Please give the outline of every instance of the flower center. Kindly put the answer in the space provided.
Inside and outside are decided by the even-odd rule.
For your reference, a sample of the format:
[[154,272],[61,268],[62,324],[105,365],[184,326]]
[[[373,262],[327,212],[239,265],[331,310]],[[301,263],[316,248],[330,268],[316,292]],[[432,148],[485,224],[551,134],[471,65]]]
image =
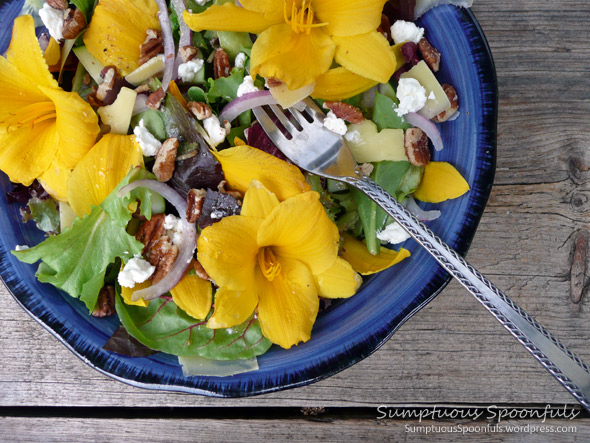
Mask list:
[[39,102],[28,105],[20,109],[13,115],[2,122],[6,127],[7,132],[11,130],[16,130],[27,124],[32,129],[35,125],[47,120],[56,118],[56,111],[54,103],[50,101],[47,102]]
[[264,247],[259,250],[257,257],[259,267],[262,273],[269,281],[273,281],[274,278],[280,273],[281,269],[281,265],[279,261],[276,257],[271,247]]
[[284,19],[287,24],[291,25],[293,32],[297,33],[302,32],[310,33],[312,28],[325,26],[329,23],[314,23],[314,12],[311,6],[311,0],[304,0],[300,3],[301,7],[297,7],[298,2],[294,0],[292,4],[291,15],[290,20],[287,14],[287,1],[284,2]]

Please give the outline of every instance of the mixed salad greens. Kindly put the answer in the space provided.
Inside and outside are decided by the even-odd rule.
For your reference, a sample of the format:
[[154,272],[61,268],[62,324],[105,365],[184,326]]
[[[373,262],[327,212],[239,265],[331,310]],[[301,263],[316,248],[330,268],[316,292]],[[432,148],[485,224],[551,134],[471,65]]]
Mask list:
[[415,10],[425,10],[428,2],[402,0],[355,2],[324,0],[217,0],[49,0],[25,3],[25,14],[15,20],[11,45],[0,63],[0,168],[16,184],[8,199],[22,204],[23,223],[32,220],[48,237],[37,246],[18,245],[13,252],[22,262],[39,264],[36,276],[84,302],[92,316],[118,315],[122,326],[104,348],[136,357],[160,350],[177,356],[224,360],[252,359],[266,352],[273,343],[287,348],[309,340],[318,311],[332,299],[352,297],[362,284],[361,276],[379,272],[410,256],[408,251],[381,246],[403,243],[408,235],[369,198],[341,183],[305,174],[285,159],[252,116],[251,108],[277,103],[287,109],[309,96],[326,109],[325,127],[344,136],[362,170],[424,221],[437,219],[441,211],[423,211],[415,201],[438,202],[467,193],[469,185],[451,164],[431,160],[430,142],[436,151],[444,148],[436,124],[459,117],[457,91],[450,85],[441,85],[436,78],[442,55],[425,39],[425,30],[413,24]]

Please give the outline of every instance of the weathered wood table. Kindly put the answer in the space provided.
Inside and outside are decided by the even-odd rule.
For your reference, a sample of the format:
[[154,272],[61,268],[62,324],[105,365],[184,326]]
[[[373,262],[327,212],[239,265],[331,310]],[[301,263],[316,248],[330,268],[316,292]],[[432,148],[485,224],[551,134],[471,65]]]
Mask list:
[[[460,285],[452,283],[437,298],[402,327],[387,344],[369,358],[331,378],[306,387],[245,399],[220,399],[136,389],[102,375],[85,365],[20,309],[3,287],[0,291],[0,441],[58,441],[164,441],[179,440],[226,441],[264,438],[295,441],[416,440],[424,437],[424,432],[407,432],[418,420],[404,419],[379,419],[378,406],[521,406],[525,408],[574,405],[573,399]],[[590,0],[506,0],[476,0],[473,9],[488,38],[496,62],[499,84],[499,113],[497,171],[491,198],[467,258],[533,316],[558,336],[585,360],[590,361],[590,313],[586,293],[589,277],[586,266],[590,235],[590,84]],[[576,419],[550,419],[543,424],[576,427],[576,432],[551,433],[550,440],[590,439],[590,418],[583,412]],[[469,434],[470,438],[482,440],[537,441],[548,434],[513,432],[497,433],[485,430]],[[449,426],[464,423],[487,425],[484,418],[474,423],[467,420],[426,421],[421,424]],[[503,424],[541,425],[541,419],[504,420]],[[457,440],[460,435],[438,432],[436,439]]]

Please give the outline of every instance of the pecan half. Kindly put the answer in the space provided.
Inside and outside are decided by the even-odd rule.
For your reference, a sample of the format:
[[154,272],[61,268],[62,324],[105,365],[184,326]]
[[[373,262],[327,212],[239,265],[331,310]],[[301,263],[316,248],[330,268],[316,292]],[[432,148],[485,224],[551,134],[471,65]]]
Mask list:
[[164,235],[158,239],[151,249],[147,252],[148,260],[156,269],[150,278],[153,284],[155,284],[165,277],[172,267],[178,255],[178,247],[172,243],[167,235]]
[[102,102],[104,102],[108,94],[114,89],[116,73],[116,68],[113,66],[105,66],[101,72],[101,77],[103,78],[103,82],[99,84],[96,93],[96,98]]
[[352,105],[342,102],[325,101],[323,105],[326,108],[332,111],[337,117],[345,120],[351,123],[361,123],[365,120],[361,110]]
[[46,0],[46,3],[52,8],[65,11],[68,7],[68,1],[66,0]]
[[195,223],[199,219],[202,210],[206,195],[206,191],[203,189],[196,189],[192,188],[194,189],[190,189],[187,195],[187,203],[186,218],[189,223]]
[[140,46],[140,51],[139,66],[145,63],[152,58],[162,52],[164,52],[163,41],[160,30],[154,29],[148,29],[146,33],[146,37],[144,41]]
[[106,317],[115,314],[115,290],[114,286],[110,285],[105,285],[100,291],[98,297],[96,305],[91,315],[95,317]]
[[237,203],[241,205],[240,199],[242,198],[242,194],[238,191],[233,191],[226,189],[227,184],[227,180],[223,180],[218,184],[217,188],[219,192],[230,195],[239,201]]
[[197,56],[199,51],[196,47],[189,45],[188,45],[180,47],[178,52],[180,56],[183,63],[185,63],[193,59]]
[[73,39],[77,37],[86,26],[86,21],[83,13],[77,8],[74,10],[69,10],[67,15],[64,20],[62,34],[65,39]]
[[177,138],[170,138],[163,142],[156,155],[155,162],[153,168],[153,172],[157,179],[162,182],[165,182],[171,179],[173,175],[175,167],[175,162],[177,154],[177,149],[179,144]]
[[154,110],[158,110],[166,94],[163,89],[164,88],[160,87],[154,92],[149,95],[146,101],[146,106],[150,109]]
[[212,116],[212,112],[211,107],[207,104],[202,102],[190,101],[187,105],[192,114],[199,120],[203,120],[207,118]]
[[151,90],[148,84],[146,83],[145,83],[138,86],[134,89],[137,94],[148,93],[151,91]]
[[144,255],[155,246],[154,245],[165,232],[164,224],[165,218],[165,214],[153,214],[151,219],[144,222],[140,227],[134,237],[144,245],[143,253]]
[[411,128],[406,130],[404,144],[406,154],[411,164],[415,166],[424,166],[430,162],[430,151],[428,145],[428,139],[425,133],[420,128]]
[[272,77],[268,77],[265,81],[268,88],[277,87],[282,85],[283,83],[283,81],[277,78]]
[[451,104],[451,106],[446,110],[440,113],[433,118],[435,122],[442,122],[446,121],[458,111],[459,107],[458,100],[458,96],[456,91],[454,87],[448,84],[443,84],[442,87],[448,98]]
[[231,70],[231,66],[228,55],[224,49],[218,48],[215,53],[213,62],[214,68],[214,78],[217,79],[221,77],[229,77]]
[[425,61],[430,67],[433,72],[438,72],[440,66],[441,56],[440,52],[430,44],[426,38],[422,38],[418,43],[418,47]]
[[204,280],[210,280],[210,277],[199,261],[195,260],[194,260],[192,264],[193,268],[194,269],[197,276]]
[[380,33],[389,41],[392,41],[391,32],[391,22],[388,16],[384,14],[382,14],[381,18],[381,22],[377,30]]

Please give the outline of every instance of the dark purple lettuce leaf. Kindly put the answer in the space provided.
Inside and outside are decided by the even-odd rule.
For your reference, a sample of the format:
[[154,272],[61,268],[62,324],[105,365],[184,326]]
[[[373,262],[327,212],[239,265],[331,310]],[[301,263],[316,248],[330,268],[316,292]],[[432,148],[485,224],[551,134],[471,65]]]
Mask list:
[[414,21],[415,12],[415,8],[416,0],[389,0],[384,6],[383,12],[390,20],[392,25],[397,20]]
[[204,142],[200,142],[199,147],[194,156],[177,161],[175,166],[175,170],[173,176],[167,183],[184,197],[186,197],[190,189],[204,189],[211,188],[216,189],[218,185],[224,178],[224,176],[221,165],[211,153]]
[[241,207],[238,200],[231,195],[215,191],[208,189],[199,219],[199,227],[202,229],[219,221],[224,217],[234,215],[239,215],[241,211]]
[[[248,145],[255,147],[265,152],[283,160],[287,160],[283,153],[279,150],[264,131],[259,123],[255,122],[248,130],[246,136]],[[273,119],[277,124],[278,120],[273,116]]]
[[144,357],[152,355],[157,352],[142,344],[128,333],[126,329],[121,325],[113,334],[111,337],[103,347],[104,350],[131,357]]
[[45,191],[39,182],[36,180],[29,186],[25,186],[21,184],[14,184],[12,191],[6,192],[8,202],[13,203],[28,203],[31,198],[46,199],[50,198],[49,194]]

